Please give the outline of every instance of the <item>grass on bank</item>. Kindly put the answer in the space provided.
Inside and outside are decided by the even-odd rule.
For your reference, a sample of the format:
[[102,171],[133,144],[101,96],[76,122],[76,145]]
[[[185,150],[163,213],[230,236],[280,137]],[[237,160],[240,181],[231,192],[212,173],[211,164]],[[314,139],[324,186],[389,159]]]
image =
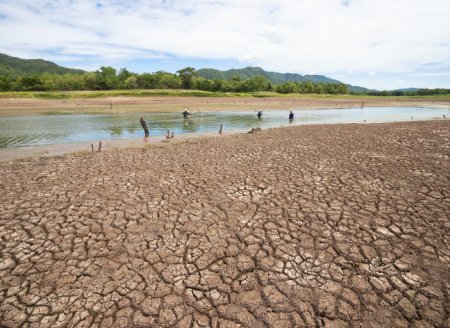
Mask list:
[[281,94],[273,92],[216,92],[196,90],[181,90],[165,89],[143,90],[113,90],[91,91],[36,91],[0,92],[0,98],[26,98],[49,99],[65,99],[88,98],[116,97],[120,96],[139,97],[164,96],[173,97],[250,97],[265,98],[272,97],[307,98],[323,99],[330,98],[337,99],[335,98],[370,99],[429,99],[450,100],[450,95],[413,96],[381,96],[359,95],[346,95],[324,94]]
[[250,96],[261,97],[270,97],[278,95],[275,93],[251,93],[242,93],[234,92],[230,93],[218,92],[213,92],[197,90],[181,90],[163,89],[141,90],[112,90],[90,91],[31,91],[25,92],[21,91],[17,92],[0,92],[0,98],[27,98],[50,99],[61,99],[84,98],[91,98],[114,97],[122,96],[137,97],[163,96],[174,97],[246,97]]

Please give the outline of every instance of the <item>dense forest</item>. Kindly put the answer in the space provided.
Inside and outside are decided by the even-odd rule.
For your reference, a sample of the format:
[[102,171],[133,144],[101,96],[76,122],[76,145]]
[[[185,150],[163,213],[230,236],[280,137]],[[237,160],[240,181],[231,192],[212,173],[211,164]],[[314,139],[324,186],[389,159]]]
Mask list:
[[63,67],[52,62],[39,59],[23,59],[0,54],[0,91],[65,91],[88,90],[139,89],[174,89],[199,90],[217,92],[251,92],[268,91],[283,94],[346,94],[384,96],[409,96],[446,95],[450,94],[450,89],[420,89],[385,91],[370,90],[365,88],[349,85],[322,75],[302,75],[291,73],[268,72],[259,67],[249,67],[224,71],[212,69],[201,69],[197,71],[193,68],[189,67],[180,70],[175,74],[162,71],[151,73],[133,73],[124,68],[118,71],[112,67],[102,67],[95,72],[91,72]]
[[179,89],[230,92],[244,92],[273,91],[279,93],[349,94],[349,88],[343,83],[305,82],[290,82],[274,85],[265,76],[260,76],[244,79],[237,75],[228,80],[222,79],[207,79],[197,75],[195,69],[189,67],[181,70],[175,74],[161,71],[153,73],[145,73],[139,74],[130,72],[126,69],[117,70],[111,67],[102,67],[95,72],[85,72],[81,74],[53,74],[47,73],[27,75],[12,75],[8,74],[0,76],[0,91],[57,91],[90,90],[135,89]]

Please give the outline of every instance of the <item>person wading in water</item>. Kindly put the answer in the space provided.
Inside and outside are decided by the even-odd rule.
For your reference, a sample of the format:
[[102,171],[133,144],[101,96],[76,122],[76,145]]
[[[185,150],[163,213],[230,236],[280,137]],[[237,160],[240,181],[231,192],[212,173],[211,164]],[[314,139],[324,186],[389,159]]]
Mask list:
[[192,114],[188,112],[186,108],[183,113],[182,112],[184,119],[187,119],[189,117],[187,116]]
[[292,109],[289,114],[289,119],[291,122],[294,118],[294,112],[293,114]]

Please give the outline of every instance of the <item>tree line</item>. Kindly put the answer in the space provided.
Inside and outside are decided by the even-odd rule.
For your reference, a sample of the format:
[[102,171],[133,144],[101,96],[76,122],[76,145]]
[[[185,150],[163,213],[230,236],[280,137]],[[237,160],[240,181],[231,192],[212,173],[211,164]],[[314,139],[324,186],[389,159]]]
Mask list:
[[275,85],[262,75],[246,79],[236,76],[229,80],[217,79],[207,79],[197,75],[195,69],[189,67],[179,70],[176,74],[162,71],[151,73],[134,73],[124,69],[117,70],[108,66],[93,72],[87,72],[83,74],[66,74],[62,75],[46,73],[20,76],[6,75],[0,76],[0,91],[61,91],[94,90],[137,89],[175,89],[198,90],[218,92],[248,92],[269,91],[286,94],[291,93],[343,94],[348,94],[349,90],[346,84],[313,82],[291,82]]
[[92,90],[139,89],[175,89],[198,90],[217,92],[249,92],[268,91],[283,94],[361,94],[379,96],[401,96],[405,95],[412,96],[450,94],[450,89],[422,89],[414,91],[372,91],[352,93],[347,85],[340,83],[328,83],[307,81],[303,82],[289,82],[275,85],[262,75],[246,79],[236,76],[229,80],[221,79],[208,79],[198,76],[194,68],[189,67],[179,70],[176,74],[162,71],[151,73],[133,73],[124,68],[117,71],[114,67],[104,66],[94,72],[86,72],[82,74],[54,74],[46,73],[20,76],[14,75],[0,75],[0,91],[67,91]]
[[373,96],[420,96],[443,95],[450,95],[450,89],[440,88],[436,88],[434,89],[426,89],[408,90],[404,90],[382,91],[370,91],[358,93],[359,94],[361,94]]

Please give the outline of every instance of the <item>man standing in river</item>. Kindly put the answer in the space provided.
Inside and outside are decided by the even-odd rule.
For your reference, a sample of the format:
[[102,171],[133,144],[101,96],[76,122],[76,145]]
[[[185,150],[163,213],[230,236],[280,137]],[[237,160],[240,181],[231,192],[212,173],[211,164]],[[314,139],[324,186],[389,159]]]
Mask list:
[[186,108],[183,113],[182,112],[184,119],[187,119],[189,117],[187,116],[192,114],[188,112]]

